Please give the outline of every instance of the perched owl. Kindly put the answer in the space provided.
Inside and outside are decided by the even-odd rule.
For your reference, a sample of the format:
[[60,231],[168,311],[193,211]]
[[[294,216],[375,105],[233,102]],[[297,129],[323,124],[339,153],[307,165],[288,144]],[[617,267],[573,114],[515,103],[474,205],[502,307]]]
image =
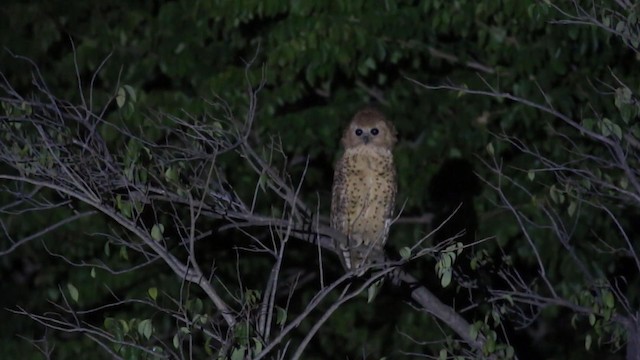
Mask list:
[[[331,226],[346,235],[346,244],[343,240],[336,244],[337,249],[342,252],[342,260],[346,270],[358,269],[368,264],[376,262],[382,258],[384,245],[387,239],[393,211],[397,187],[396,174],[392,152],[393,147],[396,142],[396,131],[392,123],[387,120],[381,112],[372,108],[365,108],[356,113],[343,135],[342,141],[345,151],[336,166],[332,191],[331,218]],[[356,271],[360,275],[365,271]]]

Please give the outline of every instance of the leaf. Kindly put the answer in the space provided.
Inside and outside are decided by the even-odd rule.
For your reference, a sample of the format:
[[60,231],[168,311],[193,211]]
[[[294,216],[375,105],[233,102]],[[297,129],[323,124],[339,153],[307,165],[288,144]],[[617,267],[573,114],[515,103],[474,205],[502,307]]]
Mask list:
[[126,97],[125,89],[122,87],[120,87],[117,93],[116,97],[116,101],[118,108],[122,108],[125,103]]
[[492,143],[488,143],[486,147],[486,151],[487,151],[489,155],[493,156],[495,152]]
[[603,295],[603,301],[604,305],[608,308],[613,308],[615,304],[614,297],[612,293],[607,291]]
[[622,131],[621,127],[617,124],[613,124],[613,132],[615,136],[619,139],[622,139]]
[[256,357],[261,351],[262,353],[263,346],[262,342],[257,338],[253,338],[254,344],[252,351]]
[[470,327],[470,336],[472,340],[476,340],[478,336],[479,332],[479,328],[480,324],[477,322]]
[[136,111],[132,102],[127,102],[123,108],[122,109],[122,114],[125,119],[127,119],[131,118],[131,115]]
[[121,247],[119,253],[120,257],[125,260],[128,260],[128,255],[127,248],[125,247]]
[[281,326],[285,324],[287,319],[287,313],[285,309],[278,306],[276,308],[276,324]]
[[443,288],[448,286],[451,282],[452,276],[452,272],[450,268],[444,271],[441,278],[441,285]]
[[601,132],[603,136],[608,136],[612,134],[613,134],[619,139],[623,138],[622,137],[622,130],[620,126],[616,124],[608,118],[604,118],[601,122],[600,124],[601,128]]
[[441,349],[439,353],[439,355],[438,359],[441,360],[446,360],[447,356],[447,350],[445,349]]
[[514,357],[515,353],[515,351],[513,347],[511,346],[507,346],[505,354],[507,359],[510,359]]
[[137,98],[134,88],[129,85],[124,85],[123,87],[126,91],[127,94],[132,102],[137,102]]
[[96,277],[96,273],[95,268],[92,268],[90,274],[91,277],[95,279]]
[[199,323],[203,325],[206,324],[208,320],[208,316],[205,314],[198,314],[194,316],[193,321],[195,323],[199,322]]
[[115,331],[116,329],[116,322],[114,318],[107,317],[104,321],[104,328],[109,331]]
[[368,288],[368,296],[367,303],[372,303],[372,302],[375,298],[379,292],[380,288],[382,287],[383,281],[384,280],[379,280],[374,283]]
[[166,180],[172,182],[176,182],[178,178],[178,173],[175,167],[170,167],[168,168],[167,168],[164,174]]
[[457,243],[453,246],[453,250],[455,250],[456,255],[460,255],[464,249],[464,244],[461,242],[455,242]]
[[122,197],[119,195],[117,195],[116,200],[116,205],[118,209],[119,209],[121,214],[127,218],[131,218],[132,216],[132,208],[131,203],[125,200],[122,200]]
[[130,328],[126,321],[121,319],[117,321],[120,325],[120,327],[125,335],[126,334],[129,332]]
[[143,335],[145,338],[150,339],[153,330],[152,323],[150,319],[145,319],[140,322],[137,329],[139,334]]
[[258,182],[258,184],[260,188],[263,192],[266,192],[266,189],[268,181],[268,177],[266,174],[262,173],[259,177]]
[[245,297],[247,304],[252,305],[256,304],[260,301],[261,295],[260,291],[252,289],[247,289],[245,292]]
[[585,338],[585,348],[587,351],[590,350],[591,345],[592,341],[592,338],[590,334],[587,334]]
[[174,348],[178,349],[179,347],[180,342],[179,341],[178,333],[176,333],[173,338],[172,343],[174,347]]
[[77,289],[72,283],[68,283],[67,286],[67,288],[72,299],[77,303],[79,298],[79,293]]
[[535,172],[531,170],[530,170],[527,175],[528,179],[531,181],[533,181],[535,177]]
[[567,210],[570,217],[573,217],[577,208],[577,203],[572,201],[572,203],[571,201]]
[[401,248],[399,252],[402,259],[404,260],[408,260],[411,256],[411,250],[410,248],[405,246],[406,247]]
[[162,240],[163,238],[164,229],[164,225],[162,224],[156,224],[152,227],[151,234],[152,239],[158,242]]
[[157,298],[158,293],[158,289],[155,287],[153,287],[148,289],[148,295],[149,295],[151,299],[155,301]]
[[552,185],[549,190],[549,194],[553,202],[557,203],[559,202],[559,198],[557,192],[557,188],[556,190],[555,185]]
[[496,343],[495,339],[488,337],[487,341],[485,343],[484,349],[490,354],[494,352],[495,351]]
[[591,313],[589,315],[589,324],[592,326],[594,326],[596,321],[596,317],[595,314]]
[[451,252],[447,252],[443,254],[442,261],[442,265],[444,269],[447,269],[451,267],[455,261],[456,256],[455,253]]
[[187,306],[187,309],[193,313],[197,314],[202,312],[203,310],[203,305],[204,307],[202,300],[199,298],[195,298],[195,299],[189,302]]
[[239,346],[238,348],[234,349],[231,355],[230,359],[233,360],[244,360],[245,358],[245,353],[246,347],[244,346]]

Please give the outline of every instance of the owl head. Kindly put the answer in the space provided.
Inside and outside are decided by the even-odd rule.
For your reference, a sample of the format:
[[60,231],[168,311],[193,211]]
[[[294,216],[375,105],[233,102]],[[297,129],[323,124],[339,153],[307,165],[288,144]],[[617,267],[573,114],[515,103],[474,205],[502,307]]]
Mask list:
[[396,130],[393,124],[385,118],[381,112],[374,108],[366,107],[355,114],[349,125],[345,130],[342,139],[343,146],[347,149],[362,146],[368,146],[379,147],[391,150],[397,141]]

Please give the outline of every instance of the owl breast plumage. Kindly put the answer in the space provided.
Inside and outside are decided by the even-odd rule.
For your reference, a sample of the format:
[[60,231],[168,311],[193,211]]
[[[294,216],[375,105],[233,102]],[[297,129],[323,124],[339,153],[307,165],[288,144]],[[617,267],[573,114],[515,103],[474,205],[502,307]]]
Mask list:
[[342,255],[342,262],[346,269],[362,269],[365,265],[377,262],[382,258],[384,245],[388,237],[389,229],[392,219],[397,186],[396,175],[392,152],[393,146],[396,141],[395,128],[378,110],[367,108],[357,113],[346,130],[342,140],[345,150],[336,165],[332,195],[331,218],[331,226],[345,235],[345,239],[336,241],[337,249]]

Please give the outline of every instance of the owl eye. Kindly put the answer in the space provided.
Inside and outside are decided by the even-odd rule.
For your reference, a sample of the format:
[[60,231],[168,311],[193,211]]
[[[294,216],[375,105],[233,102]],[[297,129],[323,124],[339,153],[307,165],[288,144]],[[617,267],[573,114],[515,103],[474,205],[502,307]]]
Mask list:
[[361,136],[363,134],[363,130],[361,129],[356,129],[355,133],[357,137],[358,136]]
[[379,134],[379,130],[376,128],[372,128],[374,129],[371,129],[370,133],[375,136]]

